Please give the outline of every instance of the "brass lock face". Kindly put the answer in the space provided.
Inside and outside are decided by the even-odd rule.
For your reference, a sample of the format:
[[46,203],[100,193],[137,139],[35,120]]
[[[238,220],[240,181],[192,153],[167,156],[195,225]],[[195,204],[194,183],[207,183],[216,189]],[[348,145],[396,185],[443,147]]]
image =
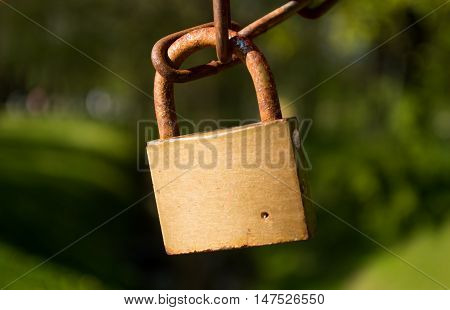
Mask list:
[[[273,77],[265,58],[249,39],[240,37],[230,31],[234,59],[238,59],[247,66],[255,87],[261,119],[261,123],[204,133],[180,136],[177,124],[173,91],[173,83],[156,72],[154,89],[155,109],[160,139],[148,143],[147,149],[153,184],[166,252],[170,254],[178,254],[272,244],[290,241],[305,240],[311,236],[312,218],[302,199],[301,188],[307,188],[304,175],[300,175],[296,152],[292,137],[298,127],[296,119],[283,119]],[[194,30],[176,40],[168,50],[167,55],[176,68],[191,54],[202,47],[215,47],[215,33],[213,28],[208,27]]]
[[177,254],[266,245],[291,241],[305,240],[309,238],[307,212],[301,198],[300,183],[299,156],[292,140],[292,134],[298,128],[296,119],[283,119],[274,121],[214,131],[149,142],[147,148],[158,210],[166,250],[167,254]]

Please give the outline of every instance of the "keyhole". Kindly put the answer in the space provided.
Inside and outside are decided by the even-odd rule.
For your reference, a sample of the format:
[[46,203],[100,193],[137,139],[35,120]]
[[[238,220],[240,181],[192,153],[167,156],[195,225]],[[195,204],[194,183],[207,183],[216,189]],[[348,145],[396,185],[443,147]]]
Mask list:
[[261,212],[261,218],[265,220],[266,219],[269,217],[269,213],[267,212]]

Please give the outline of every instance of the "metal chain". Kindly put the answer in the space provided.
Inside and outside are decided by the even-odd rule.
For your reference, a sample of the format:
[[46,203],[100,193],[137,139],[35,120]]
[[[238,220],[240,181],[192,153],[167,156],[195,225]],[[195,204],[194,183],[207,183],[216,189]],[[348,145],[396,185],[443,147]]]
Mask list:
[[229,39],[229,30],[231,23],[230,4],[230,0],[213,0],[213,10],[214,22],[216,41],[216,51],[219,62],[225,63],[229,62],[231,58]]
[[[234,30],[238,30],[239,26],[230,20],[230,9],[229,0],[213,0],[214,22],[198,26],[172,34],[161,39],[155,44],[152,50],[152,62],[157,72],[169,81],[176,83],[183,83],[216,74],[224,69],[231,67],[239,62],[237,58],[232,56],[229,41],[229,29]],[[193,30],[212,26],[215,26],[216,40],[216,47],[218,59],[202,65],[187,69],[177,69],[167,57],[168,48],[178,39]],[[316,7],[309,7],[314,0],[296,0],[287,2],[287,3],[255,21],[237,32],[237,36],[251,39],[256,37],[282,22],[297,13],[304,18],[315,19],[325,14],[339,0],[326,0]]]
[[[265,122],[283,118],[278,96],[274,79],[267,61],[264,56],[257,48],[250,39],[237,36],[236,32],[231,31],[230,47],[232,51],[232,55],[241,61],[247,68],[255,86],[261,121]],[[158,127],[160,139],[165,139],[178,136],[179,132],[174,94],[174,82],[168,80],[156,72],[154,82],[154,102],[156,119],[158,123]],[[216,42],[215,31],[214,27],[204,27],[190,32],[174,42],[168,50],[167,55],[173,65],[177,68],[191,55],[201,49],[208,47],[215,47]]]

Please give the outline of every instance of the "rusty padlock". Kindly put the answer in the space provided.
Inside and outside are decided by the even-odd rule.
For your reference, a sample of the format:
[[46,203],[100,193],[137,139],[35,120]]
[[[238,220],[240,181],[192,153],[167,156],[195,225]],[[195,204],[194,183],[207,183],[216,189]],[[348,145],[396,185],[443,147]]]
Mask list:
[[[265,58],[249,39],[243,38],[230,31],[234,58],[238,57],[248,68],[256,90],[261,119],[259,123],[209,132],[179,136],[173,93],[173,83],[156,73],[154,87],[155,109],[161,139],[148,142],[147,151],[156,201],[165,246],[167,254],[179,254],[273,244],[310,238],[313,218],[301,193],[306,190],[306,181],[297,161],[299,139],[297,119],[283,119],[273,77]],[[176,68],[191,54],[204,47],[215,47],[214,28],[202,28],[188,33],[173,43],[167,53]]]

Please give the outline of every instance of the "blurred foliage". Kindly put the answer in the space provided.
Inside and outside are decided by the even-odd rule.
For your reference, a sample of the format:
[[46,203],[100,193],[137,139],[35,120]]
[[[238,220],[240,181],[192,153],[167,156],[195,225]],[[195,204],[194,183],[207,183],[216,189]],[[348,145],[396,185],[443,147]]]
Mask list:
[[[164,35],[211,20],[211,4],[201,0],[187,2],[180,0],[165,1],[46,0],[38,2],[7,1],[37,23],[31,22],[0,2],[0,286],[4,286],[149,193],[151,185],[148,171],[138,172],[137,167],[143,164],[145,140],[157,138],[152,124],[144,137],[139,120],[153,120],[151,93],[154,71],[148,60],[152,44]],[[448,4],[433,12],[444,0],[417,1],[391,0],[381,2],[343,0],[320,20],[314,21],[293,17],[255,41],[268,59],[274,73],[285,117],[295,115],[315,121],[304,144],[313,167],[310,173],[313,197],[319,204],[450,287],[450,274],[443,272],[449,252],[450,158],[450,109],[448,92],[450,39],[449,9]],[[154,200],[152,196],[131,208],[16,282],[10,288],[355,288],[438,288],[435,283],[409,267],[339,220],[318,208],[318,233],[315,239],[307,242],[213,253],[171,257],[164,255]],[[242,65],[216,76],[176,86],[177,111],[194,122],[203,119],[256,118],[257,109],[250,79]],[[233,19],[244,25],[283,3],[281,1],[232,1]],[[214,57],[214,50],[194,54],[184,65],[203,63]]]
[[0,270],[2,270],[2,281],[12,281],[9,283],[6,282],[1,285],[10,284],[9,289],[21,289],[25,288],[30,289],[104,289],[105,287],[95,278],[91,276],[81,274],[60,266],[55,265],[53,262],[46,263],[42,268],[38,268],[27,275],[25,281],[26,285],[20,283],[21,279],[17,280],[19,274],[23,274],[23,270],[31,270],[43,262],[40,258],[33,257],[9,246],[0,243]]

